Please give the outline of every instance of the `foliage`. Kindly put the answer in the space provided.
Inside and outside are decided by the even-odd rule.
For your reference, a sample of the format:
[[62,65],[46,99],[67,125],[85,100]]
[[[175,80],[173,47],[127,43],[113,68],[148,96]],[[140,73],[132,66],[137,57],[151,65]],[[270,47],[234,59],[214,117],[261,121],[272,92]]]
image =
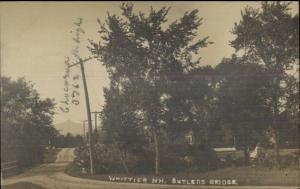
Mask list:
[[41,99],[38,93],[30,82],[26,82],[23,78],[14,81],[6,77],[1,77],[1,156],[5,162],[5,160],[18,160],[21,166],[29,166],[42,161],[43,148],[48,144],[49,140],[54,134],[55,130],[52,126],[52,117],[54,113],[54,102],[50,99]]
[[57,149],[58,148],[54,149],[46,149],[44,153],[44,156],[43,163],[53,163],[57,160],[57,156],[61,149]]
[[52,141],[52,145],[56,147],[57,148],[68,148],[75,147],[83,145],[83,140],[82,136],[78,134],[76,135],[72,135],[71,133],[67,133],[66,135],[59,134],[54,137],[51,141]]
[[106,89],[104,90],[104,94],[106,101],[106,103],[102,112],[102,128],[105,133],[104,137],[105,143],[109,143],[117,145],[121,150],[125,153],[129,152],[135,154],[143,151],[143,146],[145,143],[145,137],[142,131],[142,128],[138,127],[142,124],[138,114],[136,101],[133,89],[127,86],[121,91],[116,87],[112,86],[110,90]]
[[[104,24],[99,21],[101,40],[96,42],[91,40],[89,49],[93,56],[106,67],[110,80],[110,86],[104,89],[105,103],[102,114],[104,133],[102,142],[108,146],[113,145],[116,150],[122,167],[133,172],[138,172],[137,167],[141,167],[145,172],[154,171],[156,175],[160,172],[176,171],[168,166],[168,162],[173,162],[179,170],[189,169],[189,161],[197,171],[201,170],[205,171],[215,169],[219,164],[215,152],[211,149],[216,145],[224,147],[233,145],[244,150],[244,162],[248,162],[249,152],[259,141],[264,147],[271,146],[271,139],[275,138],[275,147],[278,152],[279,146],[294,146],[298,139],[296,135],[299,122],[299,79],[288,72],[297,68],[299,45],[299,28],[298,15],[292,15],[289,11],[289,2],[263,2],[261,9],[246,7],[242,14],[242,20],[234,25],[233,32],[235,39],[229,43],[238,52],[230,58],[224,58],[216,67],[206,66],[201,66],[200,61],[199,50],[212,43],[197,33],[203,19],[198,17],[198,10],[187,12],[179,19],[171,23],[166,19],[170,8],[163,7],[157,10],[151,8],[149,14],[134,11],[134,6],[130,3],[121,4],[121,16],[109,14]],[[189,147],[186,140],[187,136],[193,139]],[[235,160],[228,158],[228,165],[232,165]],[[287,139],[286,134],[293,136]]]
[[266,75],[265,70],[261,65],[254,63],[246,58],[239,58],[233,55],[231,59],[224,59],[215,69],[217,75],[218,75],[216,91],[217,101],[217,109],[221,125],[229,127],[233,132],[233,136],[236,136],[236,147],[243,147],[245,151],[245,162],[248,162],[248,154],[247,149],[250,148],[260,142],[270,123],[271,111],[265,102],[266,92],[268,88],[268,84],[265,79]]
[[[98,173],[107,173],[122,172],[123,170],[122,166],[121,166],[117,151],[111,146],[107,145],[95,145],[95,171]],[[89,168],[89,151],[87,147],[81,146],[83,147],[77,147],[75,151],[76,157],[75,162],[81,166],[82,167]]]
[[[130,122],[118,124],[127,128],[136,126],[142,129],[148,128],[143,132],[149,134],[154,147],[155,155],[155,171],[158,175],[161,141],[161,134],[166,125],[163,116],[166,111],[161,100],[164,96],[169,95],[175,98],[176,92],[169,89],[187,73],[199,65],[199,60],[193,60],[192,55],[197,53],[200,48],[205,47],[209,44],[208,37],[201,39],[196,37],[197,30],[203,20],[197,16],[198,11],[194,10],[185,14],[181,19],[169,24],[166,18],[170,8],[164,7],[158,10],[151,9],[149,15],[140,12],[139,14],[134,13],[132,4],[126,3],[121,6],[122,13],[122,17],[115,15],[109,15],[105,24],[100,24],[100,31],[103,42],[98,43],[91,41],[91,45],[90,49],[93,55],[106,66],[108,72],[111,80],[111,87],[106,92],[110,91],[110,96],[114,96],[118,95],[126,97],[128,95],[127,90],[131,91],[130,96],[135,99],[136,104],[132,104],[132,100],[120,101],[122,109],[130,107],[134,108],[127,111],[128,115],[124,115],[124,119]],[[135,120],[137,116],[133,114],[139,114],[139,121]],[[107,118],[108,112],[105,108],[104,113]],[[106,109],[110,103],[107,100]],[[113,123],[108,126],[113,127]],[[110,117],[111,121],[114,118]],[[182,85],[178,86],[179,89]]]
[[235,38],[230,44],[238,51],[243,50],[245,56],[250,57],[263,65],[266,70],[268,76],[267,80],[269,84],[268,94],[266,99],[272,111],[272,118],[273,122],[270,127],[272,128],[274,134],[276,157],[278,163],[279,161],[279,134],[280,114],[287,108],[288,102],[285,98],[290,87],[288,70],[297,69],[296,67],[299,63],[299,12],[296,16],[291,13],[289,8],[290,2],[263,2],[260,10],[249,7],[245,8],[242,12],[242,19],[239,23],[235,23],[233,31]]
[[[123,166],[122,161],[119,149],[114,145],[112,144],[96,144],[95,147],[95,170],[96,172],[101,174],[110,173],[110,174],[115,173],[126,173],[126,169],[124,169],[124,164]],[[140,173],[141,171],[145,171],[148,170],[143,168],[143,165],[149,165],[149,162],[144,162],[147,160],[145,158],[129,155],[125,159],[127,167],[130,171],[132,173]],[[78,166],[79,165],[84,168],[89,168],[89,152],[87,147],[86,146],[76,147],[75,152],[76,157],[75,162]]]

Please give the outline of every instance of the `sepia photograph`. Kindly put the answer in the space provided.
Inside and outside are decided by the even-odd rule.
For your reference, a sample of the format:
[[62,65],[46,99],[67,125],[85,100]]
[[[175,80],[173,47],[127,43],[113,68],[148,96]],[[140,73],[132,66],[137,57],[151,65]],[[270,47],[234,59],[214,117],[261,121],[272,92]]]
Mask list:
[[1,132],[1,188],[8,189],[220,189],[300,189],[299,43],[299,1],[293,1],[44,1],[0,1],[0,56]]

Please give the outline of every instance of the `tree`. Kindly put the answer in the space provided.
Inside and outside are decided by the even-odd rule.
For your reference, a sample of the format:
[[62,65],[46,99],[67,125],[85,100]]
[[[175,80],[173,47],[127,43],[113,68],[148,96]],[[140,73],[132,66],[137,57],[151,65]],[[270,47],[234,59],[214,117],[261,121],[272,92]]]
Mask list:
[[243,50],[245,55],[254,58],[258,63],[262,63],[268,72],[270,89],[268,97],[269,105],[272,109],[273,115],[273,119],[272,128],[274,133],[275,141],[276,162],[279,163],[279,139],[278,135],[279,127],[279,119],[280,115],[285,108],[286,101],[282,99],[286,91],[284,87],[283,87],[287,77],[287,71],[295,66],[299,60],[299,12],[296,16],[289,12],[289,2],[263,2],[260,10],[248,7],[242,12],[242,20],[234,25],[233,34],[237,37],[231,42],[231,46],[235,48],[238,51]]
[[42,161],[43,153],[43,147],[49,144],[49,140],[53,135],[52,118],[54,114],[54,102],[50,99],[41,99],[37,91],[33,88],[33,84],[24,80],[23,78],[14,81],[6,77],[1,77],[1,152],[3,159],[12,158],[18,160],[21,165],[25,166],[29,166]]
[[299,77],[297,78],[291,75],[286,78],[286,92],[284,98],[286,102],[285,107],[285,108],[280,115],[279,120],[280,124],[279,129],[279,139],[280,145],[281,145],[287,148],[291,148],[291,147],[295,148],[299,147]]
[[101,113],[102,117],[102,127],[105,134],[104,142],[113,144],[115,146],[116,150],[120,152],[120,159],[122,164],[124,168],[127,173],[130,171],[127,165],[127,154],[130,153],[134,155],[139,155],[144,151],[145,145],[145,138],[141,124],[141,119],[138,113],[139,108],[137,106],[137,102],[135,89],[132,85],[124,84],[124,88],[120,89],[112,84],[108,90],[108,88],[104,88],[105,104]]
[[266,91],[268,86],[265,77],[265,71],[263,67],[257,63],[253,63],[245,58],[239,58],[234,55],[231,59],[225,59],[216,67],[215,71],[218,76],[216,94],[218,100],[217,107],[219,118],[222,125],[228,126],[233,132],[237,140],[237,145],[242,146],[244,151],[244,160],[247,165],[249,158],[248,149],[252,146],[259,142],[265,131],[270,119],[270,111],[265,101]]
[[65,134],[67,135],[63,135],[58,133],[52,138],[52,145],[53,145],[58,148],[65,148],[78,147],[83,145],[83,138],[82,136],[78,134],[77,135],[73,135],[69,132]]
[[195,141],[196,145],[201,143],[206,145],[211,149],[211,136],[214,128],[217,122],[215,113],[216,103],[214,84],[215,77],[215,73],[214,69],[210,66],[204,66],[199,68],[198,68],[191,71],[188,76],[188,85],[187,83],[188,88],[187,93],[188,91],[188,100],[190,104],[190,119],[194,121],[192,121],[192,130],[194,134]]
[[[177,150],[176,155],[182,158],[188,154],[186,153],[182,153],[182,151],[196,151],[201,151],[205,149],[212,150],[211,140],[212,128],[215,123],[214,114],[214,93],[212,84],[214,71],[211,66],[196,67],[180,77],[177,76],[176,80],[173,81],[168,84],[167,95],[163,96],[163,120],[165,122],[168,142],[165,150],[167,153],[171,149],[175,149],[170,152],[174,154],[175,150],[181,148],[184,150]],[[203,169],[203,164],[208,165],[211,163],[197,161],[198,165]],[[190,152],[189,156],[193,156],[193,158],[199,158],[197,153],[191,154]],[[187,136],[192,137],[187,146],[186,138]],[[209,157],[202,159],[208,161],[213,160]]]
[[160,134],[162,129],[165,125],[161,118],[164,110],[162,105],[161,98],[168,91],[165,91],[167,84],[172,82],[199,65],[200,60],[194,60],[192,55],[198,52],[199,49],[208,45],[208,36],[202,39],[196,38],[197,30],[201,23],[202,19],[197,16],[198,11],[194,10],[190,12],[186,12],[183,17],[167,26],[167,21],[166,17],[169,11],[169,8],[164,7],[156,11],[152,7],[148,16],[141,12],[137,14],[133,12],[133,5],[128,3],[121,6],[122,13],[122,17],[114,15],[109,15],[104,25],[100,23],[100,30],[103,42],[91,42],[90,50],[106,67],[112,81],[118,83],[118,87],[122,87],[124,81],[134,84],[140,83],[141,88],[138,93],[143,97],[140,100],[140,111],[143,118],[144,122],[151,132],[154,143],[155,153],[155,173],[159,175],[160,143]]

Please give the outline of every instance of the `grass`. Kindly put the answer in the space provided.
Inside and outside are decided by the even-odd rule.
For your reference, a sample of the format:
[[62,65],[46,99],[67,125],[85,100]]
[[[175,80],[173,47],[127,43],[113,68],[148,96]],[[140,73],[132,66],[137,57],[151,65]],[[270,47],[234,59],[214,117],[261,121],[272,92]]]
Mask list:
[[43,175],[47,175],[58,172],[64,172],[65,168],[66,168],[66,164],[65,163],[62,163],[58,164],[46,164],[38,165],[29,170],[28,170],[21,175],[24,176],[28,176]]
[[57,158],[57,156],[58,152],[62,149],[47,149],[49,150],[45,150],[43,162],[43,164],[39,164],[28,167],[19,168],[16,170],[12,172],[11,170],[11,172],[4,175],[5,177],[18,176],[16,175],[27,176],[31,176],[41,174],[47,174],[64,170],[65,166],[52,166],[50,167],[46,164],[50,164],[55,162]]
[[199,178],[210,179],[214,178],[223,179],[227,178],[230,179],[236,179],[239,185],[264,185],[269,186],[267,185],[282,186],[298,186],[300,183],[299,174],[299,170],[295,169],[289,169],[283,170],[252,167],[234,167],[221,169],[219,170],[202,173],[190,173],[186,174],[184,173],[173,175],[179,177],[186,178],[184,177],[191,178]]
[[[299,153],[299,149],[280,149],[280,155],[283,156],[289,155],[297,153]],[[243,158],[244,156],[244,151],[242,150],[238,150],[234,153],[236,158]],[[266,149],[263,151],[267,154],[265,155],[271,156],[275,156],[275,152],[274,149]]]
[[0,188],[7,189],[45,189],[44,187],[34,184],[27,182],[20,182],[18,183],[5,186],[3,186]]
[[[239,185],[248,186],[299,186],[300,184],[299,169],[288,169],[284,170],[272,169],[253,167],[247,166],[249,167],[235,167],[220,169],[215,171],[203,172],[186,172],[171,174],[159,175],[169,182],[173,177],[180,179],[207,179],[205,180],[214,179],[235,179]],[[107,180],[108,176],[129,176],[122,174],[101,174],[92,176],[86,175],[81,174],[80,169],[73,165],[67,168],[66,172],[72,176],[81,177],[98,180]],[[130,176],[135,177],[146,177],[151,179],[155,175],[130,175]]]
[[[239,166],[237,167],[229,167],[213,171],[205,172],[183,172],[171,174],[165,174],[160,176],[166,179],[164,180],[169,180],[174,177],[178,179],[216,179],[236,179],[239,185],[250,186],[300,186],[300,172],[298,166],[290,167],[283,169],[269,168],[265,167],[245,166]],[[151,178],[155,175],[136,175],[114,174],[100,174],[92,176],[86,174],[82,174],[80,168],[74,164],[67,166],[66,173],[76,177],[81,177],[90,179],[101,180],[107,180],[108,176],[121,176],[144,177]],[[281,155],[289,155],[299,151],[299,149],[281,149]],[[242,158],[243,156],[243,151],[237,151],[237,157]],[[271,154],[275,152],[272,150],[266,150],[266,153]]]

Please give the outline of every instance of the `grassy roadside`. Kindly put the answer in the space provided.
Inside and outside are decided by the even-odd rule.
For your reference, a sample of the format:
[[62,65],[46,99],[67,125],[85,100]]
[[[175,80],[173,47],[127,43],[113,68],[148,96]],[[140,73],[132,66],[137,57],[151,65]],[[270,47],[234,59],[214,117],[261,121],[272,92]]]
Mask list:
[[55,172],[63,169],[60,167],[55,167],[50,170],[46,165],[50,163],[54,163],[56,161],[57,157],[57,155],[61,149],[47,149],[46,151],[45,149],[44,155],[43,164],[37,164],[30,167],[24,167],[22,168],[20,167],[12,171],[5,173],[4,176],[6,178],[14,176],[30,176],[38,174],[42,172],[43,174],[44,172],[46,173],[50,171],[51,172]]
[[[204,172],[192,172],[180,173],[161,175],[159,176],[166,180],[170,180],[175,177],[177,179],[207,179],[205,180],[214,179],[235,179],[238,183],[238,185],[245,186],[300,186],[300,177],[299,169],[287,169],[283,170],[263,168],[253,167],[249,166],[247,167],[234,167],[222,169],[214,171]],[[133,175],[111,174],[102,174],[91,176],[87,174],[82,174],[80,169],[77,165],[72,164],[67,167],[68,168],[64,171],[68,174],[72,176],[90,179],[107,181],[109,176],[118,176],[145,177],[151,179],[156,176],[150,175]]]
[[22,174],[22,176],[31,176],[43,174],[51,174],[57,172],[62,172],[65,170],[65,166],[64,164],[60,164],[54,165],[51,163],[55,163],[56,159],[57,159],[57,155],[60,151],[62,149],[47,149],[49,150],[45,150],[43,164],[40,164],[33,167]]
[[0,188],[7,189],[45,189],[44,187],[34,184],[27,182],[18,182],[20,183],[12,184],[7,186],[3,186]]

